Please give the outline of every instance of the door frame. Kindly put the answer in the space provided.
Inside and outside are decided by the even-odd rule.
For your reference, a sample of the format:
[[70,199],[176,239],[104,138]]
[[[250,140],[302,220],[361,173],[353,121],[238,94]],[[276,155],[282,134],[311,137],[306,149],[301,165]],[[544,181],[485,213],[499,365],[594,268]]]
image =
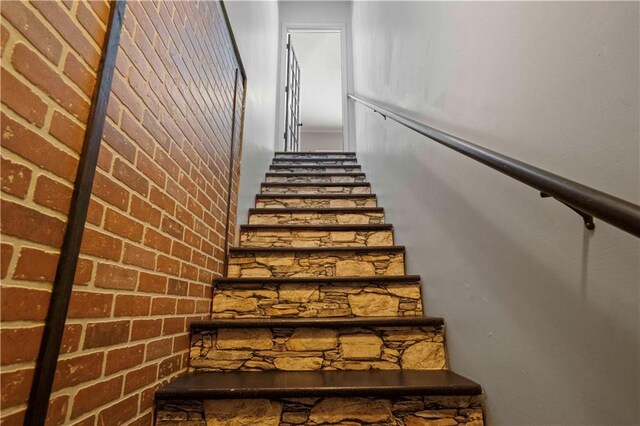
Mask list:
[[347,94],[349,91],[349,70],[347,46],[347,29],[346,24],[342,23],[316,24],[318,23],[301,24],[291,23],[285,23],[281,25],[280,42],[278,49],[279,58],[277,88],[277,104],[275,146],[276,151],[284,151],[284,111],[286,99],[284,90],[286,75],[286,53],[287,33],[292,32],[340,32],[341,48],[341,82],[342,104],[342,147],[343,151],[348,151],[351,145],[350,136],[350,114]]

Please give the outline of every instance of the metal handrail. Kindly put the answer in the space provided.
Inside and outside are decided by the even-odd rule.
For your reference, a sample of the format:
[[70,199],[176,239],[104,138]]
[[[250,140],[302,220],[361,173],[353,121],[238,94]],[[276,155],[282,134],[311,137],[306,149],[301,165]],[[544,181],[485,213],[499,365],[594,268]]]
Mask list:
[[552,197],[566,205],[582,216],[585,222],[585,226],[590,229],[594,229],[593,216],[640,238],[640,206],[587,186],[480,146],[436,129],[376,104],[369,100],[349,93],[348,98],[363,105],[384,116],[412,130],[521,182],[540,191],[543,197]]

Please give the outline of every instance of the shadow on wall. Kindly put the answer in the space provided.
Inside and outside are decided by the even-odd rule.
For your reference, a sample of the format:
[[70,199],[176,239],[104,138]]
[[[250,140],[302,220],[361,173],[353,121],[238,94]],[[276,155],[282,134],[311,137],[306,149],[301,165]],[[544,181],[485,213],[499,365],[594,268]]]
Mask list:
[[[423,138],[367,113],[364,127],[359,125],[358,134],[369,138],[370,144],[359,154],[366,169],[387,170],[382,180],[379,172],[372,175],[372,184],[387,212],[387,221],[394,223],[398,243],[407,245],[409,273],[422,273],[427,314],[444,316],[447,323],[447,342],[452,367],[484,385],[487,396],[489,421],[494,424],[525,425],[536,417],[536,424],[606,424],[624,424],[637,415],[638,375],[638,337],[632,313],[638,297],[632,297],[633,283],[616,281],[637,262],[632,256],[639,251],[635,238],[608,234],[616,231],[598,220],[595,234],[583,228],[581,219],[561,204],[539,199],[536,192]],[[476,195],[465,191],[475,186],[467,181],[476,175],[476,185],[486,182],[498,182],[493,193],[479,202]],[[615,238],[617,253],[629,253],[621,256],[610,255],[606,246],[591,243],[598,240],[598,231],[605,240]],[[525,235],[531,234],[533,224],[546,226],[544,231],[528,240],[517,234],[519,225]],[[532,202],[537,207],[516,217],[505,218]],[[602,396],[622,390],[626,393],[601,405]],[[505,211],[499,204],[521,204],[523,197],[528,197],[523,206]],[[583,407],[580,415],[564,407]],[[549,261],[549,256],[562,260]]]

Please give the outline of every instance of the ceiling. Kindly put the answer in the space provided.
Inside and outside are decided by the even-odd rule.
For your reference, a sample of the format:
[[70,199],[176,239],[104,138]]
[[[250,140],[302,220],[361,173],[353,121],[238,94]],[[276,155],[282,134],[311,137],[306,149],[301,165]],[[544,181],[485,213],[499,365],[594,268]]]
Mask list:
[[300,106],[301,122],[305,125],[300,129],[304,132],[314,131],[319,132],[342,132],[342,99],[341,76],[341,36],[339,32],[291,32],[293,46],[299,61],[301,79],[300,84]]

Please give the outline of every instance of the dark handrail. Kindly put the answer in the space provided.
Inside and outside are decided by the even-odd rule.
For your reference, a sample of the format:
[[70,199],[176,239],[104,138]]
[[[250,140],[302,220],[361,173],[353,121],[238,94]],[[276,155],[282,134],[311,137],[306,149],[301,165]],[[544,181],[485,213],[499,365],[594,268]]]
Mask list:
[[593,229],[593,223],[587,221],[587,216],[591,215],[598,218],[635,236],[640,238],[640,206],[595,189],[512,158],[464,140],[431,127],[378,105],[369,100],[349,93],[348,98],[365,106],[396,122],[462,154],[532,187],[540,191],[543,196],[550,196],[565,204],[582,215],[588,228]]

